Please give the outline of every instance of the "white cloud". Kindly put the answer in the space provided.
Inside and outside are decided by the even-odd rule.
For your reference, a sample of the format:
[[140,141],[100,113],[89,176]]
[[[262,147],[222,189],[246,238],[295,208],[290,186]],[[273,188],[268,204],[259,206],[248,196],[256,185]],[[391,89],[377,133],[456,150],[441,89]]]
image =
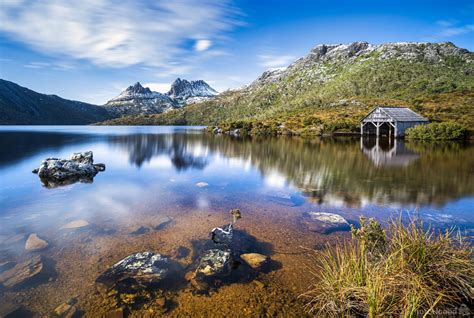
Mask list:
[[36,69],[46,68],[51,66],[51,64],[46,62],[31,62],[29,63],[24,65],[25,68],[29,68]]
[[153,91],[164,93],[168,92],[171,87],[171,84],[169,83],[144,83],[143,85],[144,87],[148,87]]
[[42,69],[46,68],[59,71],[66,71],[74,69],[75,67],[73,64],[65,62],[58,61],[56,62],[51,62],[53,63],[47,62],[31,62],[22,66],[26,67],[24,68],[38,69]]
[[438,40],[440,38],[444,38],[456,36],[472,32],[474,32],[474,24],[470,23],[470,24],[461,24],[459,20],[439,20],[435,23],[441,28],[435,36],[434,40]]
[[440,36],[444,37],[448,37],[455,36],[468,33],[474,31],[474,24],[466,24],[468,25],[458,26],[452,26],[444,28],[439,34]]
[[290,55],[259,55],[258,57],[260,61],[259,65],[268,68],[272,68],[285,67],[295,60],[295,57]]
[[202,40],[197,40],[194,46],[194,49],[199,52],[207,50],[212,44],[213,43],[209,40],[201,39]]
[[3,1],[0,7],[0,31],[17,41],[23,42],[41,52],[91,61],[98,65],[112,67],[124,67],[140,63],[152,66],[165,66],[168,61],[177,56],[185,54],[182,44],[190,40],[197,41],[195,49],[199,51],[208,49],[212,43],[210,39],[218,38],[222,32],[228,30],[237,24],[233,19],[235,9],[231,7],[228,0],[210,0],[150,1],[140,0],[134,1],[98,0],[65,1],[47,0],[39,1],[25,0],[23,1]]

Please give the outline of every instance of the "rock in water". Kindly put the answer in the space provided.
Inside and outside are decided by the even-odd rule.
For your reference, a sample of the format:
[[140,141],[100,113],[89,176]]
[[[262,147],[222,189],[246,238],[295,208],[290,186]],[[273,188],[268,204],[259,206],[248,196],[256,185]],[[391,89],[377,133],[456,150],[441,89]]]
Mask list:
[[197,188],[198,187],[202,187],[200,188],[205,187],[209,186],[209,184],[205,182],[200,182],[196,183]]
[[77,311],[76,307],[72,304],[66,303],[64,303],[60,305],[54,310],[55,315],[62,318],[71,318],[75,316],[77,312]]
[[61,229],[77,229],[86,227],[90,225],[90,224],[88,221],[84,220],[77,220],[68,223],[61,227]]
[[39,276],[43,272],[44,268],[41,257],[38,254],[29,260],[18,264],[12,268],[0,274],[0,283],[9,288],[13,288],[21,285]]
[[327,234],[337,231],[346,231],[350,229],[350,226],[346,219],[339,215],[338,214],[322,212],[310,212],[304,214],[304,222],[308,227],[312,231],[320,233]]
[[129,235],[133,236],[137,236],[140,235],[145,234],[150,231],[150,229],[146,227],[138,225],[136,226],[134,226],[129,233]]
[[43,249],[47,247],[48,247],[49,244],[44,240],[38,237],[39,236],[35,233],[32,233],[28,238],[25,244],[25,249],[29,251],[35,251]]
[[169,224],[173,221],[172,220],[170,217],[166,216],[157,216],[157,217],[153,219],[152,224],[153,229],[158,230],[160,230],[164,228]]
[[100,171],[105,171],[105,164],[93,164],[93,153],[89,151],[82,153],[73,153],[69,159],[48,158],[43,161],[38,169],[32,171],[36,172],[46,186],[51,187],[72,183],[77,181],[86,182],[92,182],[93,177]]
[[242,254],[241,253],[240,258],[251,267],[256,270],[260,270],[268,261],[268,257],[264,255],[256,253],[245,253],[247,254]]
[[196,270],[196,274],[205,276],[228,275],[231,269],[231,254],[230,250],[211,249],[205,252],[205,254],[201,256],[198,266]]
[[126,257],[112,266],[108,269],[96,279],[96,282],[106,285],[109,288],[124,280],[131,280],[139,284],[144,285],[161,282],[166,277],[169,271],[169,262],[167,258],[162,256],[159,254],[151,252],[142,252],[140,253],[133,254]]
[[233,236],[233,224],[228,224],[221,227],[217,227],[211,230],[211,240],[216,244],[223,244],[229,246],[231,245]]

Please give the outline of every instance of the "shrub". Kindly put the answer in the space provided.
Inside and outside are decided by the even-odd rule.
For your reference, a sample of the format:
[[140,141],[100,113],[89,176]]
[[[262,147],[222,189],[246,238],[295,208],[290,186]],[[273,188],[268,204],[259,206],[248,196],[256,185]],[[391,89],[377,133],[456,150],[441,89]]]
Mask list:
[[407,129],[405,133],[405,137],[411,139],[434,140],[449,140],[460,139],[465,138],[467,132],[466,128],[459,124],[452,122],[445,122],[441,123],[432,123],[424,125],[420,125]]
[[391,221],[389,228],[390,238],[382,230],[379,223],[371,218],[368,223],[362,217],[360,229],[353,229],[353,240],[344,244],[337,244],[335,248],[315,252],[313,272],[315,276],[315,282],[301,297],[307,299],[307,308],[309,312],[321,316],[399,316],[408,317],[432,315],[438,310],[456,310],[462,305],[470,305],[473,298],[473,287],[474,267],[472,247],[465,241],[451,232],[436,234],[432,229],[424,230],[422,222],[414,221],[404,226],[400,219]]

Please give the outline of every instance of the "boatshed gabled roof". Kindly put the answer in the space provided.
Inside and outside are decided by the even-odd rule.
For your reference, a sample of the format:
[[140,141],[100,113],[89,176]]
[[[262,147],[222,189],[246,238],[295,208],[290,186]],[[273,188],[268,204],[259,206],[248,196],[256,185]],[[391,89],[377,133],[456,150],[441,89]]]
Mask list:
[[401,122],[427,122],[428,120],[410,109],[405,107],[384,106],[380,106],[371,111],[363,120],[367,119],[370,120],[369,118],[372,113],[378,109],[393,120]]

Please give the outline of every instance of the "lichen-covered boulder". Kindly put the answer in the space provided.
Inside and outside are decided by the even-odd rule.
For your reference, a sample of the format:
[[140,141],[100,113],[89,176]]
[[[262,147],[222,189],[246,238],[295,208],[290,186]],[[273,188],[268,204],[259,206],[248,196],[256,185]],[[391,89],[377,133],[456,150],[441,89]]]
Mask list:
[[196,277],[203,276],[209,277],[212,276],[220,276],[229,274],[231,267],[231,263],[232,259],[231,255],[231,251],[227,249],[222,250],[218,249],[209,249],[200,257],[197,269],[196,270]]
[[119,283],[126,280],[131,284],[147,285],[161,282],[168,274],[170,266],[168,258],[164,257],[160,254],[147,251],[133,254],[126,257],[110,267],[96,279],[97,283],[102,284],[109,288],[113,287]]
[[69,159],[49,158],[43,160],[39,168],[32,171],[37,173],[45,185],[49,187],[54,187],[60,185],[69,184],[77,181],[86,182],[92,182],[93,177],[100,171],[105,171],[105,164],[93,164],[93,153],[89,151],[82,153],[73,153]]

